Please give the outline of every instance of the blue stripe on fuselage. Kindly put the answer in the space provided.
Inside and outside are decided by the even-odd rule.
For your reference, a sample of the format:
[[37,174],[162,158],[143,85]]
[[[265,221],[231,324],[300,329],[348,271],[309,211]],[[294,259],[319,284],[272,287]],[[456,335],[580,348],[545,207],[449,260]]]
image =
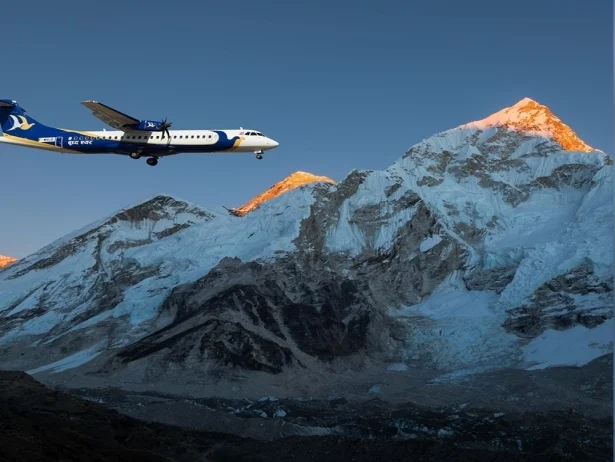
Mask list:
[[[59,147],[59,143],[63,149],[80,153],[108,153],[129,154],[139,149],[142,155],[151,155],[162,156],[183,153],[214,152],[227,151],[234,147],[235,143],[240,137],[236,136],[229,139],[227,133],[221,130],[214,131],[218,136],[218,142],[211,144],[200,145],[188,144],[150,144],[134,141],[100,139],[100,135],[96,136],[73,131],[48,127],[36,122],[34,126],[26,130],[17,129],[6,133],[12,136],[38,142],[42,139],[50,139],[43,144]],[[54,141],[61,138],[61,143]]]

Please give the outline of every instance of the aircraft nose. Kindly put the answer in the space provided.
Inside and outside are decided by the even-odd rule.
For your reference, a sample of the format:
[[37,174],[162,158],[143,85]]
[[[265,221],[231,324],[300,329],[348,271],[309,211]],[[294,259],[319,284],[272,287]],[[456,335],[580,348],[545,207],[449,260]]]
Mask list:
[[269,140],[272,147],[273,148],[275,148],[279,146],[279,143],[276,141],[272,139]]

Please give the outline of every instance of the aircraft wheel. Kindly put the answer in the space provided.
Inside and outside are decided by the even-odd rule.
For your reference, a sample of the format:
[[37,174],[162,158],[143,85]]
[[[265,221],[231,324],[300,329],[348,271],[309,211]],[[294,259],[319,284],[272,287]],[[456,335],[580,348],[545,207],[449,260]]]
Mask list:
[[263,159],[263,156],[261,154],[257,154],[256,157],[256,159],[261,160]]
[[146,161],[147,164],[151,166],[156,166],[158,163],[158,159],[154,157],[150,158],[149,157]]
[[131,158],[136,160],[140,159],[141,155],[141,154],[137,152],[134,152],[130,154],[130,156]]

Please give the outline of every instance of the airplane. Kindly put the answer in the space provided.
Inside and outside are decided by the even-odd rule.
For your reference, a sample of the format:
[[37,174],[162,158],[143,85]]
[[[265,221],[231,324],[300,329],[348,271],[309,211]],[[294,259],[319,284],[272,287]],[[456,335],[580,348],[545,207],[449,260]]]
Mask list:
[[169,130],[172,124],[165,119],[161,121],[142,120],[132,117],[96,101],[84,101],[80,103],[91,110],[93,115],[115,130],[109,131],[80,131],[49,127],[26,115],[26,111],[14,100],[0,98],[0,124],[3,133],[0,142],[8,144],[72,154],[113,154],[126,155],[133,159],[147,158],[146,163],[151,166],[157,166],[159,158],[184,153],[254,152],[259,160],[263,158],[263,153],[279,146],[278,142],[264,135],[261,131],[249,129],[199,130]]

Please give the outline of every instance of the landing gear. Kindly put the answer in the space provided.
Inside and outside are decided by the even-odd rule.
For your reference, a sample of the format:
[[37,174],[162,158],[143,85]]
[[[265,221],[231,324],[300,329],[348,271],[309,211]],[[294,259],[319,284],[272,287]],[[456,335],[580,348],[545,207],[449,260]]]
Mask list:
[[255,152],[256,156],[256,159],[261,160],[263,159],[263,151],[257,151]]
[[131,158],[137,160],[141,158],[141,153],[137,152],[134,152],[130,154],[130,156]]
[[156,157],[151,157],[146,160],[146,163],[151,166],[156,166],[158,163],[158,158]]

